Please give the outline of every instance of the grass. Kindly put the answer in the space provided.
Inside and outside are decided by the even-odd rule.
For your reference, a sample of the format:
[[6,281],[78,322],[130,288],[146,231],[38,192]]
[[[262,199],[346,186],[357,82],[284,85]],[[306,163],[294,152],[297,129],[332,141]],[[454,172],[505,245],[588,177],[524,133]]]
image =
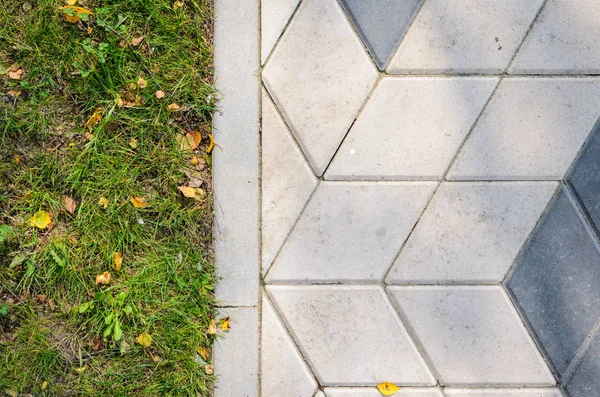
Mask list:
[[[38,396],[211,396],[210,357],[201,358],[196,351],[210,349],[215,336],[208,332],[215,304],[212,291],[215,280],[211,256],[211,158],[206,152],[215,97],[212,85],[211,32],[212,8],[208,0],[107,0],[81,0],[77,4],[94,12],[87,21],[66,22],[63,0],[1,0],[0,5],[0,395],[32,394]],[[28,220],[40,210],[52,215],[52,225],[43,229],[32,227]],[[183,135],[190,131],[199,131],[203,140],[195,151],[181,145]],[[183,197],[178,186],[200,187],[197,199]],[[144,349],[136,340],[144,331],[152,337],[152,344]],[[111,283],[96,285],[96,276],[105,272],[111,273]],[[149,206],[136,209],[129,198],[142,196]],[[112,261],[115,251],[124,256],[120,271]],[[101,121],[87,128],[86,122],[96,111]],[[78,204],[70,214],[66,196]],[[24,71],[20,79],[8,78],[17,69]],[[159,89],[167,95],[159,99],[154,95]],[[180,110],[168,110],[168,104],[177,104]]]

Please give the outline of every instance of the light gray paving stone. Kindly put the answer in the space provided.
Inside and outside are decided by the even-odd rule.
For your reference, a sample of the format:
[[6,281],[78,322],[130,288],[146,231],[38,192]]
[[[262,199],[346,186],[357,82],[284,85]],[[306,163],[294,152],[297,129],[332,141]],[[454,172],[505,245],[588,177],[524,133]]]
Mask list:
[[435,182],[321,182],[275,261],[267,277],[267,281],[271,283],[284,281],[309,282],[354,281],[381,281],[391,265],[401,246],[417,221],[437,185]]
[[350,131],[327,172],[326,179],[438,179],[443,175],[498,82],[497,78],[400,77],[383,79]]
[[267,299],[263,296],[262,311],[261,365],[261,396],[296,397],[312,397],[317,387],[317,383],[304,362],[279,319],[274,309]]
[[215,5],[215,82],[217,90],[222,94],[219,104],[220,111],[214,114],[214,135],[220,147],[213,151],[213,179],[215,210],[214,226],[216,274],[221,278],[216,287],[216,298],[224,304],[234,306],[253,306],[258,304],[260,264],[259,253],[260,248],[259,215],[259,139],[260,81],[257,74],[259,67],[259,0],[240,1],[236,0],[216,0]]
[[279,38],[298,4],[300,0],[261,0],[261,63],[264,63],[271,52],[275,44]]
[[[370,388],[326,388],[325,390],[327,393],[328,397],[380,397],[383,395],[374,387]],[[394,396],[403,397],[443,397],[443,396],[439,389],[426,387],[422,388],[406,387],[401,387],[401,390]]]
[[314,397],[326,397],[326,396],[323,392],[319,390],[319,392],[318,390]]
[[544,1],[540,0],[506,0],[500,1],[478,0],[427,0],[424,4],[389,65],[388,72],[392,73],[423,72],[475,72],[498,73],[505,70],[529,28]]
[[535,386],[554,385],[556,382],[538,350],[526,330],[505,291],[499,286],[412,286],[410,287],[388,287],[389,291],[406,317],[418,340],[430,358],[438,374],[441,385],[454,386],[464,385]]
[[321,175],[324,171],[356,116],[377,78],[378,74],[365,49],[336,0],[304,0],[273,53],[263,72],[263,80],[297,137],[317,175]]
[[283,315],[321,384],[325,386],[374,386],[384,381],[407,385],[434,385],[435,381],[429,371],[380,286],[335,286],[328,286],[266,286],[267,290],[274,299],[275,304]]
[[447,397],[563,397],[558,388],[544,388],[540,389],[536,388],[534,389],[478,389],[480,390],[472,389],[445,389],[444,392]]
[[600,28],[600,3],[596,0],[549,0],[540,15],[522,46],[509,70],[510,73],[596,73],[600,72],[600,37],[596,33]]
[[231,328],[224,337],[216,340],[213,353],[216,379],[214,390],[214,397],[229,397],[233,396],[248,397],[259,397],[259,391],[259,335],[259,322],[258,307],[246,308],[231,308],[221,309],[220,314],[224,316],[230,316]]
[[466,182],[462,183],[442,183],[398,257],[386,281],[391,284],[416,282],[421,283],[452,282],[499,282],[503,280],[529,234],[533,229],[558,186],[557,182],[501,182],[491,183]]
[[262,104],[263,108],[262,119],[262,250],[263,272],[267,271],[286,237],[318,182],[311,169],[304,159],[293,138],[268,95],[264,91]]
[[536,180],[540,179],[557,180],[562,179],[595,123],[600,110],[600,79],[594,78],[507,78],[502,81],[457,158],[448,175],[448,179],[503,179]]

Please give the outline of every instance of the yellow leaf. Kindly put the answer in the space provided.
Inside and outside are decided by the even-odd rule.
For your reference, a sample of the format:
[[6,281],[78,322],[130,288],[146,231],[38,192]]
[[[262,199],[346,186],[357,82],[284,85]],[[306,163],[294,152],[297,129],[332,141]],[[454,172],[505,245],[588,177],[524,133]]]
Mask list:
[[184,6],[184,2],[180,0],[176,0],[173,5],[173,9],[176,10]]
[[106,209],[108,208],[108,201],[105,197],[101,197],[98,202],[99,205]]
[[21,157],[19,155],[15,155],[14,158],[14,163],[17,165],[19,165],[21,160]]
[[134,38],[131,41],[131,45],[135,47],[136,46],[137,46],[142,42],[144,38],[143,36],[138,36],[140,37]]
[[72,23],[76,23],[80,20],[87,20],[89,16],[94,14],[91,11],[85,8],[72,5],[68,5],[61,8],[66,21]]
[[77,2],[77,0],[66,0],[66,4],[69,5],[75,5]]
[[199,145],[201,141],[201,135],[199,131],[192,131],[185,134],[185,136],[178,135],[177,138],[179,142],[180,150],[183,151],[190,151],[196,149]]
[[172,111],[176,111],[180,109],[180,106],[176,103],[171,103],[165,108],[168,110]]
[[9,79],[16,80],[21,80],[23,75],[23,70],[20,68],[19,68],[15,70],[9,70],[8,75]]
[[129,146],[134,149],[136,149],[138,146],[138,140],[134,138],[132,138],[129,142]]
[[48,227],[52,221],[51,216],[48,212],[41,210],[36,213],[30,220],[30,225],[37,228],[42,229],[44,229]]
[[130,197],[130,198],[132,205],[136,208],[146,208],[148,205],[143,197],[132,197],[134,196]]
[[146,88],[147,86],[147,82],[141,77],[140,77],[137,82],[137,85],[142,89]]
[[209,153],[212,151],[215,145],[215,142],[213,137],[212,134],[208,134],[208,136],[210,140],[209,146],[207,147],[206,152]]
[[204,360],[208,360],[210,357],[210,351],[207,349],[203,347],[198,346],[196,347],[196,351]]
[[214,372],[214,366],[211,364],[206,364],[204,368],[205,368],[205,373],[208,375],[212,375]]
[[216,323],[214,319],[211,319],[208,329],[208,333],[212,335],[216,334],[217,332],[217,328]]
[[138,336],[137,341],[141,346],[145,348],[149,347],[152,343],[152,336],[145,332]]
[[179,186],[178,188],[182,193],[185,197],[192,198],[196,198],[196,194],[195,189],[188,186]]
[[64,202],[67,213],[74,214],[75,210],[76,210],[77,204],[75,200],[68,196],[64,196]]
[[224,331],[228,331],[230,328],[230,317],[229,317],[222,319],[219,321],[221,329]]
[[48,386],[48,382],[47,381],[43,381],[41,387],[42,390],[46,390],[47,386]]
[[110,283],[111,279],[111,274],[107,271],[103,273],[96,276],[95,283],[97,285],[101,284],[106,285],[107,285]]
[[116,271],[120,271],[123,259],[122,254],[119,252],[114,252],[112,257],[112,261]]
[[75,371],[80,374],[82,374],[87,369],[87,365],[85,365],[82,367],[76,368]]
[[94,125],[98,124],[102,119],[101,109],[97,109],[93,114],[88,120],[86,123],[86,126],[90,133],[93,129]]
[[384,382],[377,386],[377,388],[382,395],[387,396],[391,396],[399,391],[400,391],[400,387],[397,386],[389,382]]
[[160,90],[159,90],[155,92],[155,96],[157,99],[161,99],[165,97],[165,95],[164,91]]

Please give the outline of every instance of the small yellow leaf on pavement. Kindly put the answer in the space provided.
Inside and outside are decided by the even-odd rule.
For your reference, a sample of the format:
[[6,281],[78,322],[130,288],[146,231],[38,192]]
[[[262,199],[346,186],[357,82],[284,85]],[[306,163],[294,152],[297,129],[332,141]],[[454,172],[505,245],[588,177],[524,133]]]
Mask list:
[[136,46],[137,46],[143,41],[144,37],[145,36],[140,36],[136,38],[133,38],[131,41],[131,45],[135,47]]
[[387,396],[391,396],[399,391],[400,391],[400,387],[397,386],[389,382],[384,382],[377,386],[377,388],[382,395]]
[[137,341],[141,346],[145,348],[149,347],[152,343],[152,336],[145,332],[138,336]]
[[93,114],[88,120],[86,123],[86,126],[90,132],[92,131],[94,126],[99,123],[102,119],[101,109],[97,109]]
[[72,5],[68,5],[61,8],[66,21],[72,23],[76,23],[81,20],[88,20],[89,16],[94,14],[89,10],[82,7]]
[[206,364],[204,368],[205,368],[205,373],[208,375],[212,375],[214,372],[214,366],[211,364]]
[[132,205],[136,208],[146,208],[148,205],[143,197],[132,197],[134,196],[130,197],[130,198]]
[[123,258],[121,253],[119,252],[114,252],[112,257],[112,261],[116,271],[120,271],[121,269]]
[[95,284],[98,285],[100,284],[107,285],[110,283],[111,279],[111,274],[107,271],[103,273],[96,276]]
[[217,328],[216,323],[214,319],[211,319],[208,329],[208,333],[212,335],[216,334],[217,332]]
[[66,211],[70,214],[74,214],[75,210],[76,210],[77,204],[75,200],[68,196],[64,196],[64,203]]
[[139,88],[143,89],[147,87],[147,81],[141,77],[140,77],[137,82],[137,84],[139,87]]
[[165,97],[165,95],[164,91],[160,90],[159,90],[155,92],[155,96],[157,99],[161,99]]
[[99,205],[106,209],[108,208],[108,201],[105,197],[101,197],[98,202]]
[[48,227],[52,221],[51,216],[47,211],[41,210],[36,213],[30,220],[30,225],[37,228],[42,229],[44,229]]
[[230,317],[228,317],[220,320],[219,322],[221,329],[225,332],[229,330],[230,328]]
[[210,354],[211,355],[209,350],[203,347],[198,346],[196,347],[196,351],[204,360],[208,360],[210,358]]
[[180,109],[180,106],[176,103],[172,103],[166,106],[167,110],[174,111],[176,111]]
[[138,140],[136,138],[132,138],[129,142],[129,146],[134,149],[136,149],[138,146]]
[[213,137],[212,134],[208,134],[208,136],[210,140],[209,146],[207,147],[206,152],[209,153],[212,151],[215,145],[215,142]]

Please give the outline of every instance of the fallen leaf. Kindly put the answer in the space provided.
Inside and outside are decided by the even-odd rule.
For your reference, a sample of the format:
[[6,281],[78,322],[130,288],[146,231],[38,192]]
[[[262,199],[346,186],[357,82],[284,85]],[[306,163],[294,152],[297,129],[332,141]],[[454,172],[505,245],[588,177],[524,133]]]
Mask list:
[[209,146],[207,147],[206,152],[209,153],[212,151],[215,145],[215,142],[213,137],[212,134],[208,134],[208,136],[210,140]]
[[192,131],[185,134],[184,136],[178,135],[177,138],[179,141],[180,151],[190,151],[196,149],[199,145],[201,141],[201,135],[199,131]]
[[94,341],[91,347],[94,351],[100,351],[104,350],[104,346],[102,340],[102,339],[99,335]]
[[219,322],[221,329],[225,332],[229,330],[230,328],[230,317],[226,317],[228,318],[221,319]]
[[147,82],[141,77],[140,77],[137,82],[137,85],[140,87],[138,88],[145,89],[147,86]]
[[84,373],[87,368],[87,365],[85,365],[81,367],[75,369],[76,372],[80,374]]
[[141,346],[145,348],[149,347],[152,343],[152,336],[145,332],[138,336],[137,341]]
[[101,197],[98,202],[99,205],[106,209],[108,208],[108,201],[105,197]]
[[137,46],[142,42],[144,38],[143,36],[138,36],[140,37],[134,38],[131,41],[131,45],[135,47],[136,46]]
[[90,15],[94,15],[91,11],[85,8],[77,6],[72,5],[68,5],[61,8],[66,21],[72,23],[76,23],[81,20],[87,21]]
[[43,303],[46,301],[46,295],[40,294],[38,294],[37,297],[40,302]]
[[98,124],[102,119],[102,114],[100,109],[97,109],[93,114],[88,120],[86,123],[86,126],[90,133],[93,129],[94,125]]
[[116,103],[119,108],[123,107],[125,104],[125,103],[121,97],[119,96],[117,99]]
[[75,5],[77,2],[77,0],[66,0],[66,4],[69,5]]
[[196,347],[196,351],[204,360],[208,360],[210,357],[210,351],[207,349],[203,347],[198,346]]
[[77,204],[75,200],[68,196],[64,196],[64,204],[67,212],[71,214],[74,214],[75,210],[76,210]]
[[216,323],[214,319],[211,319],[208,329],[208,333],[212,335],[216,334],[217,332],[217,328]]
[[43,381],[41,387],[42,390],[46,390],[47,386],[48,386],[48,382],[47,381]]
[[14,158],[14,163],[17,165],[19,165],[21,160],[21,156],[17,155],[15,155]]
[[9,395],[11,397],[18,397],[18,392],[10,389],[9,390],[5,390],[5,393]]
[[172,111],[176,111],[180,109],[180,106],[176,103],[171,103],[165,108],[168,110]]
[[212,375],[214,372],[214,366],[212,364],[208,364],[204,367],[206,375]]
[[54,300],[52,299],[51,299],[48,301],[48,305],[51,311],[54,311],[56,308],[56,304]]
[[23,71],[18,64],[12,64],[8,71],[8,75],[9,79],[16,80],[21,80],[23,76]]
[[41,210],[36,213],[29,221],[31,226],[41,229],[45,229],[46,228],[50,225],[52,221],[51,216],[47,211]]
[[205,192],[203,189],[190,187],[188,186],[179,186],[178,188],[186,198],[192,198],[196,200],[200,200],[205,196]]
[[32,3],[29,1],[25,1],[22,6],[23,10],[26,12],[27,12],[31,11],[32,7]]
[[129,146],[134,149],[136,149],[138,146],[138,140],[134,138],[132,138],[129,142]]
[[146,208],[148,205],[143,197],[135,197],[131,196],[130,198],[132,205],[136,208]]
[[399,391],[400,391],[400,387],[397,386],[389,382],[384,382],[377,386],[377,388],[382,395],[387,396],[391,396]]
[[112,260],[115,270],[120,272],[123,259],[122,254],[119,252],[114,252],[112,258]]
[[166,94],[161,90],[159,90],[155,92],[155,96],[157,99],[161,99],[165,97]]
[[110,283],[111,279],[111,274],[107,271],[103,273],[96,276],[95,284],[98,285],[100,284],[107,285]]
[[90,132],[86,132],[85,135],[84,135],[87,140],[91,140],[93,137],[93,136]]
[[22,92],[17,90],[11,89],[8,91],[8,95],[14,98],[16,98],[20,97],[21,93]]
[[180,0],[176,0],[178,1],[175,1],[173,5],[173,9],[176,10],[184,6],[184,2]]

